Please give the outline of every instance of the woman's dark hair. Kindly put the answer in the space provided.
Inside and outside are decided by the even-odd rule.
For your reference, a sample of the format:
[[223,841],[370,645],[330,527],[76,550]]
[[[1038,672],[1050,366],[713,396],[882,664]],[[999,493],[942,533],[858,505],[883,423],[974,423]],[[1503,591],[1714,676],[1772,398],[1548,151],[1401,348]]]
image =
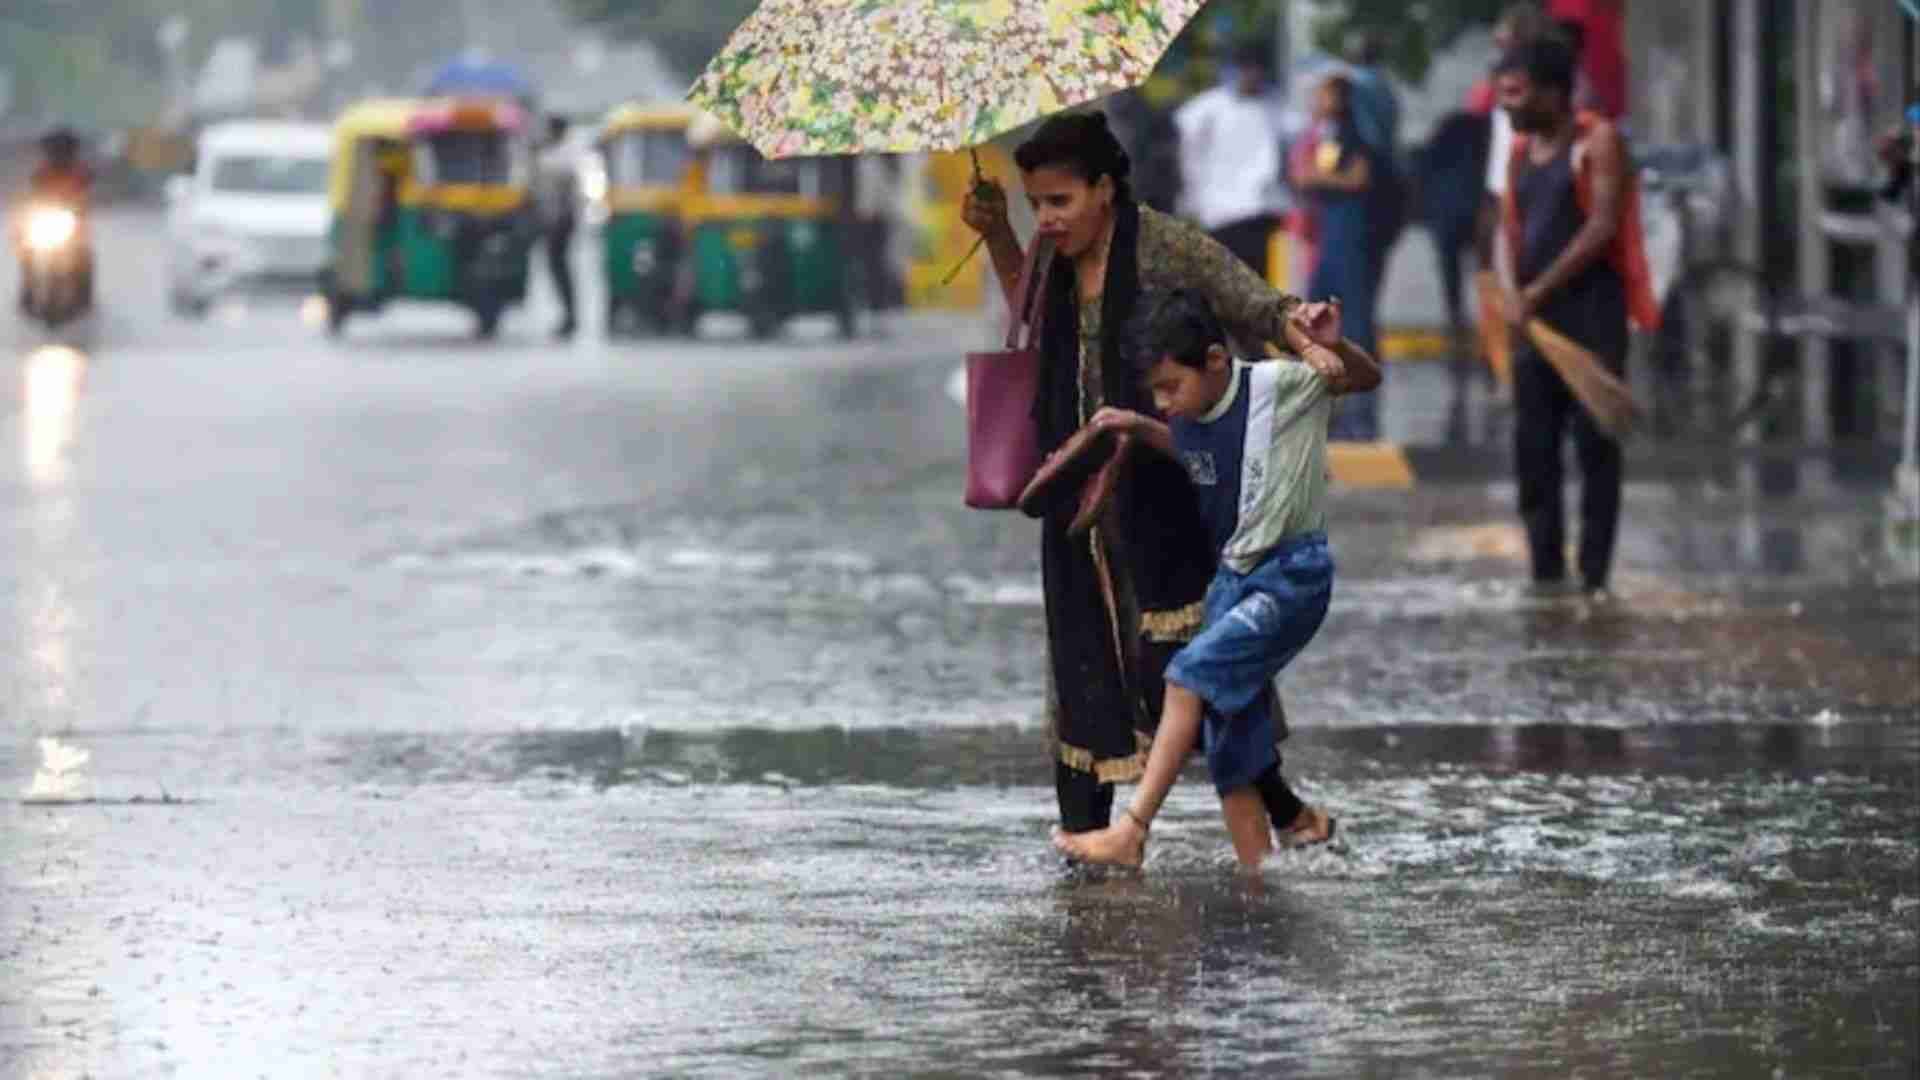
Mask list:
[[1337,167],[1346,169],[1354,154],[1363,152],[1357,134],[1358,125],[1355,116],[1353,79],[1348,75],[1336,72],[1323,79],[1321,85],[1334,91],[1338,102],[1333,119],[1336,135],[1341,145],[1341,151]]
[[1339,96],[1341,120],[1349,119],[1353,105],[1354,83],[1351,77],[1342,73],[1334,73],[1323,79],[1321,85],[1332,90]]
[[1576,60],[1572,50],[1566,41],[1556,35],[1549,34],[1522,42],[1503,57],[1495,70],[1496,74],[1513,73],[1525,74],[1535,87],[1542,90],[1559,89],[1571,99],[1576,79]]
[[1111,129],[1104,113],[1096,111],[1059,114],[1047,120],[1016,149],[1015,162],[1024,173],[1047,167],[1067,170],[1092,185],[1104,176],[1112,178],[1118,198],[1131,199],[1129,179],[1131,160]]
[[1208,301],[1199,293],[1186,290],[1151,292],[1141,295],[1137,313],[1122,332],[1122,347],[1137,374],[1144,374],[1165,358],[1195,369],[1205,367],[1209,350],[1215,345],[1226,346],[1225,334]]

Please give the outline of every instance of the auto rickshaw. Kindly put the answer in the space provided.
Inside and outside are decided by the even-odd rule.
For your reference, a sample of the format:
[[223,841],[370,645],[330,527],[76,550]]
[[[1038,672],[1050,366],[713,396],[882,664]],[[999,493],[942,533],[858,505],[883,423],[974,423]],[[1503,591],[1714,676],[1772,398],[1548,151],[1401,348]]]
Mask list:
[[597,144],[605,175],[605,220],[602,228],[603,266],[607,291],[607,333],[618,335],[643,320],[663,329],[670,323],[670,309],[682,245],[681,205],[695,180],[688,131],[697,114],[690,106],[674,105],[622,105],[605,118]]
[[703,115],[691,136],[704,178],[704,191],[687,197],[683,211],[691,257],[691,296],[685,316],[689,324],[703,312],[732,311],[746,314],[754,337],[771,338],[795,315],[833,313],[845,338],[856,332],[858,277],[840,192],[824,162],[815,158],[771,161]]
[[526,113],[505,100],[374,100],[349,108],[337,122],[331,180],[330,261],[324,284],[330,332],[339,333],[351,313],[377,311],[394,299],[451,301],[473,312],[479,337],[493,337],[504,309],[526,298],[532,245],[538,233],[531,202],[532,167]]

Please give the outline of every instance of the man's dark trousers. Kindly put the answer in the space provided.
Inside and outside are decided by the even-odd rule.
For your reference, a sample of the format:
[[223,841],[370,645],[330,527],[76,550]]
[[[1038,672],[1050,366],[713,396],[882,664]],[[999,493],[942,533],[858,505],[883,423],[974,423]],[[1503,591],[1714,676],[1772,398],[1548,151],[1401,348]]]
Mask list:
[[[1619,443],[1600,430],[1552,366],[1528,343],[1517,351],[1514,369],[1515,455],[1520,511],[1527,530],[1535,582],[1554,583],[1566,578],[1562,443],[1570,428],[1582,475],[1582,528],[1578,559],[1583,585],[1590,590],[1607,587],[1619,520],[1624,457]],[[1624,375],[1623,348],[1600,355],[1603,364],[1617,375]]]

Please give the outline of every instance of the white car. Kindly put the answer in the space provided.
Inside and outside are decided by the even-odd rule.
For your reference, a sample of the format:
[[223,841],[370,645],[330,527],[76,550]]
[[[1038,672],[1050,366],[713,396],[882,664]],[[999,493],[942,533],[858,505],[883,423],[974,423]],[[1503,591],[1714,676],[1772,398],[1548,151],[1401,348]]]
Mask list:
[[285,290],[313,293],[328,259],[330,132],[325,126],[292,123],[234,122],[210,126],[199,136],[194,174],[175,178],[168,186],[168,297],[176,313],[202,315],[215,299],[238,291]]

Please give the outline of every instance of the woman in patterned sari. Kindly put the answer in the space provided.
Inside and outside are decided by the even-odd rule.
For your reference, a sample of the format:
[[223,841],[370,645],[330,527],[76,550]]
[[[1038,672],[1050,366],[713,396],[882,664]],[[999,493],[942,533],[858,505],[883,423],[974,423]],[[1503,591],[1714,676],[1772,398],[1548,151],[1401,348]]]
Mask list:
[[[1115,496],[1093,530],[1070,538],[1063,520],[1043,524],[1042,561],[1048,652],[1048,712],[1056,750],[1054,766],[1062,829],[1074,833],[1108,825],[1116,783],[1137,780],[1161,709],[1164,665],[1197,630],[1214,562],[1194,497],[1181,465],[1157,454],[1130,455]],[[1137,204],[1128,184],[1130,161],[1100,112],[1061,115],[1047,121],[1017,151],[1016,160],[1041,233],[1054,241],[1055,253],[1044,303],[1043,374],[1035,412],[1042,451],[1053,451],[1105,405],[1154,413],[1120,348],[1119,333],[1146,291],[1185,289],[1205,294],[1244,356],[1260,356],[1271,341],[1297,351],[1304,341],[1288,319],[1301,300],[1275,290],[1199,228]],[[1012,299],[1025,255],[1008,219],[1004,192],[991,184],[968,195],[963,217],[985,237],[1001,287]],[[1313,842],[1325,819],[1302,805],[1275,768],[1257,786],[1276,828],[1288,842]]]

